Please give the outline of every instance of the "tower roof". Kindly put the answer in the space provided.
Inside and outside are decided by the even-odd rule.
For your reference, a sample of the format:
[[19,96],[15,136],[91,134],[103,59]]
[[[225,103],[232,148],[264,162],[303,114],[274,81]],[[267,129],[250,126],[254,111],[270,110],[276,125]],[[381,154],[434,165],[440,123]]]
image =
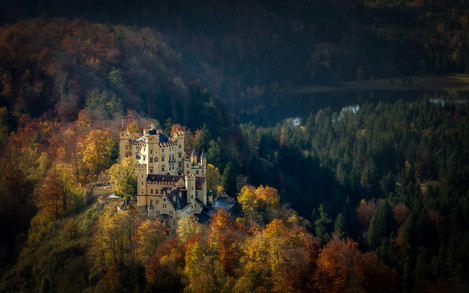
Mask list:
[[196,156],[197,155],[196,152],[195,147],[192,152],[192,156]]
[[201,154],[201,158],[206,158],[206,155],[204,149]]

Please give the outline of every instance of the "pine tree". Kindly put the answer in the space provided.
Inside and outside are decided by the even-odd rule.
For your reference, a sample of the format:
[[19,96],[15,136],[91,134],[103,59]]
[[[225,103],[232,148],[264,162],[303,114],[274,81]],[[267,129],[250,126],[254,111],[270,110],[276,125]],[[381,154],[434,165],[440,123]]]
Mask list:
[[316,236],[321,239],[322,242],[326,242],[329,238],[329,230],[328,226],[332,221],[325,210],[324,205],[321,203],[318,209],[318,210],[313,213],[313,218],[315,214],[316,215],[316,219],[314,220],[315,230]]
[[344,235],[347,234],[348,230],[348,226],[346,221],[345,218],[342,213],[339,213],[337,217],[336,218],[334,225],[334,232],[337,233],[343,233]]
[[371,220],[370,225],[368,232],[368,242],[371,249],[375,249],[379,246],[383,239],[383,238],[388,237],[393,228],[393,216],[392,209],[387,201],[383,205],[383,206],[377,209],[374,214]]
[[225,168],[222,179],[222,186],[226,194],[232,197],[236,196],[237,191],[237,187],[236,176],[233,166],[231,162],[229,162]]

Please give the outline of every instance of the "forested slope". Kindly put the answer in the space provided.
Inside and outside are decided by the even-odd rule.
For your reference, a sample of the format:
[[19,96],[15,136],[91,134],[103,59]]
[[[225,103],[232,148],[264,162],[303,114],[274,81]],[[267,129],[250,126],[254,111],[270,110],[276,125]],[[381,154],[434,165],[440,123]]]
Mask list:
[[146,27],[162,34],[171,48],[179,55],[181,68],[177,70],[182,74],[194,73],[214,95],[237,101],[243,94],[252,98],[265,94],[274,95],[295,85],[328,84],[340,84],[344,81],[426,74],[467,73],[469,68],[468,17],[468,5],[466,1],[321,1],[222,1],[137,1],[129,3],[125,1],[70,1],[66,3],[54,0],[40,1],[1,1],[0,17],[4,24],[13,24],[19,20],[34,17],[49,19],[53,17],[80,18],[95,23],[113,23],[141,29]]
[[[468,72],[467,4],[463,1],[308,1],[302,2],[268,1],[209,2],[209,8],[196,1],[122,2],[40,2],[20,1],[26,7],[16,10],[12,2],[1,1],[3,25],[0,29],[0,218],[3,236],[0,248],[1,291],[133,291],[198,291],[203,290],[246,292],[340,291],[346,288],[365,291],[465,291],[467,284],[469,213],[469,143],[468,106],[465,101],[445,102],[430,99],[413,102],[367,103],[335,113],[328,109],[317,109],[298,127],[286,120],[271,128],[261,128],[249,123],[240,125],[224,106],[226,101],[279,98],[298,84],[340,84],[344,81],[414,74]],[[84,187],[117,162],[117,143],[123,120],[128,131],[140,132],[152,122],[169,134],[174,129],[188,128],[186,150],[207,151],[212,192],[221,189],[223,172],[238,175],[237,197],[243,211],[232,216],[220,211],[209,224],[200,225],[191,218],[184,219],[181,231],[166,238],[164,224],[140,217],[134,208],[118,214],[113,204],[101,210],[95,203],[84,205]],[[39,18],[16,21],[26,16]]]

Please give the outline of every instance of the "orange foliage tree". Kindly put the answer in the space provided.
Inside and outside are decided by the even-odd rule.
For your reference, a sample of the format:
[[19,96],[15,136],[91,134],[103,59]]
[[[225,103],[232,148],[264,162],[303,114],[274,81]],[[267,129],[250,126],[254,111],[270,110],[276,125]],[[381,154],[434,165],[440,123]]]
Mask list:
[[346,290],[368,292],[392,292],[396,291],[395,285],[396,281],[395,272],[379,262],[374,254],[370,253],[362,254],[357,247],[359,245],[350,239],[344,240],[335,235],[323,249],[320,254],[317,263],[317,267],[313,276],[314,285],[319,292],[342,292]]

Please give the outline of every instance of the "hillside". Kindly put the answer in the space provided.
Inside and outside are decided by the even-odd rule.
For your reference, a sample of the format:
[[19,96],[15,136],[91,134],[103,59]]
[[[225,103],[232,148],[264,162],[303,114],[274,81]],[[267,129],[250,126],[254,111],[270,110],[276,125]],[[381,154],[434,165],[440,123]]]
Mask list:
[[[100,1],[19,1],[0,1],[0,227],[0,292],[341,292],[348,290],[367,292],[465,292],[469,288],[467,268],[469,264],[469,106],[466,93],[469,68],[468,1],[364,1],[260,1]],[[85,203],[85,187],[119,167],[119,132],[140,133],[152,124],[169,136],[173,131],[186,129],[185,152],[207,153],[207,187],[215,196],[224,190],[238,200],[241,209],[231,214],[221,208],[203,225],[190,216],[181,219],[178,230],[169,236],[163,220],[145,217],[145,211],[136,209],[130,195],[104,205],[95,199]],[[317,107],[328,104],[297,99],[295,95],[346,90],[351,90],[357,104],[339,95],[345,107]],[[304,110],[299,118],[284,119],[272,109],[295,103]],[[270,116],[266,127],[242,122],[261,110]],[[424,98],[398,99],[402,92],[422,90]],[[395,92],[398,98],[389,99],[385,90]],[[130,184],[125,192],[131,193],[135,186]],[[116,211],[122,203],[125,211]]]
[[19,20],[34,17],[41,17],[47,20],[53,17],[65,17],[71,20],[76,18],[85,19],[93,23],[111,23],[140,29],[149,28],[163,36],[168,47],[179,55],[177,73],[198,79],[216,96],[231,100],[238,100],[244,95],[274,95],[294,85],[337,85],[347,81],[429,74],[468,73],[469,68],[468,5],[465,1],[326,1],[319,0],[286,2],[282,1],[138,1],[130,3],[119,1],[102,1],[98,3],[83,1],[70,1],[66,3],[53,0],[39,2],[24,0],[15,2],[1,1],[0,17],[4,24],[13,24]]

